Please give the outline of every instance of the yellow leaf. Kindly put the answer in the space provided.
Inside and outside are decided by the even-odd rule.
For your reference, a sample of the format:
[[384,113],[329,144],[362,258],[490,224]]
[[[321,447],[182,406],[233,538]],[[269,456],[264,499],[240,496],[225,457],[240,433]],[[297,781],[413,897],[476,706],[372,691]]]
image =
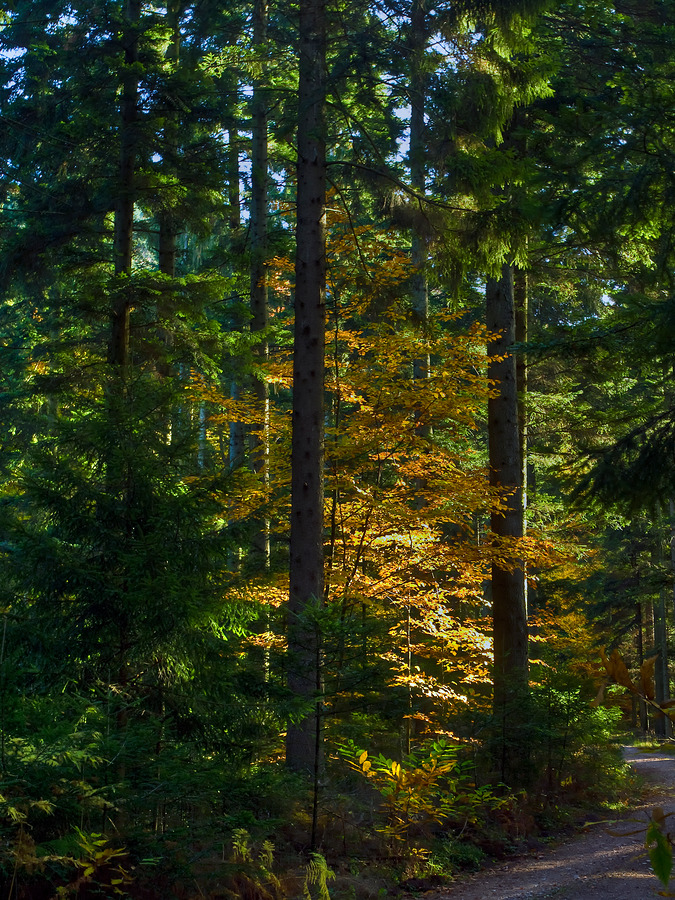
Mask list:
[[368,751],[364,750],[360,755],[358,759],[360,765],[361,764],[362,765],[364,763],[368,756]]

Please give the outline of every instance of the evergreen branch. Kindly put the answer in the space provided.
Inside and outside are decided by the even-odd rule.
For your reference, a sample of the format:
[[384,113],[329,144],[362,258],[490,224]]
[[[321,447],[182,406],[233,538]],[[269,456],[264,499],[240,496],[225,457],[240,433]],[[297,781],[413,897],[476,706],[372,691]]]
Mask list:
[[373,168],[364,164],[346,160],[330,160],[326,162],[326,167],[341,166],[353,168],[382,178],[390,182],[399,188],[407,195],[417,200],[422,204],[446,211],[459,212],[465,213],[470,211],[466,207],[456,206],[421,193],[394,175],[390,172]]

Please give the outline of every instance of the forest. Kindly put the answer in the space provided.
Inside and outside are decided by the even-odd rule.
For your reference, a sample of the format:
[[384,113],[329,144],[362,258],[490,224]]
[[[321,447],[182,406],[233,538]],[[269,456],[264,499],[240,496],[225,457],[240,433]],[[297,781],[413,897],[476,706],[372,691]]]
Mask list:
[[0,8],[0,892],[2,900],[120,897],[148,900],[380,900],[472,867],[533,835],[556,833],[581,809],[619,797],[625,780],[614,738],[621,733],[671,736],[669,660],[675,634],[675,1],[656,0],[8,0]]

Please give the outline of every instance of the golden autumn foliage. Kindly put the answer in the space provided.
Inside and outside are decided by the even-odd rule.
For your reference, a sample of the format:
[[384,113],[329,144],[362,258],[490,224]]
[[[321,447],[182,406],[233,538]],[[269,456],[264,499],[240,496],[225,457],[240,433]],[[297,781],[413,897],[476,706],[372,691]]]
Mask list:
[[[504,503],[504,496],[488,484],[486,465],[475,436],[492,387],[486,377],[486,332],[480,325],[461,326],[456,315],[446,311],[435,312],[423,331],[411,327],[409,313],[396,291],[412,274],[407,250],[397,250],[389,233],[351,227],[335,210],[330,214],[328,291],[329,323],[326,351],[327,424],[325,433],[326,479],[325,490],[326,600],[343,618],[359,607],[389,635],[383,656],[395,683],[420,700],[433,698],[433,712],[410,711],[431,729],[441,725],[431,721],[466,703],[468,686],[490,683],[491,644],[484,603],[484,584],[493,562],[507,569],[525,560],[529,568],[551,565],[558,558],[552,543],[532,534],[520,539],[497,539],[484,529],[490,511]],[[223,516],[232,524],[265,514],[275,535],[287,532],[290,474],[290,414],[285,391],[292,381],[289,350],[277,345],[263,375],[282,392],[270,409],[269,480],[266,484],[246,465],[233,471],[223,501]],[[195,374],[189,383],[192,402],[206,409],[206,438],[215,448],[234,421],[258,435],[260,416],[254,396],[246,393],[233,400],[219,385]],[[280,572],[240,581],[233,571],[233,592],[280,607],[287,590],[286,575]],[[290,261],[275,258],[272,282],[281,294],[289,289]],[[414,360],[427,355],[434,360],[432,376],[422,380],[414,377]],[[280,641],[268,630],[251,638],[256,644],[278,647]]]
[[473,782],[466,763],[460,760],[457,746],[441,739],[427,742],[408,755],[402,763],[379,754],[371,756],[367,750],[361,750],[352,741],[339,747],[340,754],[352,770],[364,776],[380,795],[384,821],[378,829],[389,839],[390,845],[409,842],[413,828],[425,830],[431,823],[444,824],[455,821],[475,822],[501,806],[504,802],[496,797],[490,788],[480,788]]

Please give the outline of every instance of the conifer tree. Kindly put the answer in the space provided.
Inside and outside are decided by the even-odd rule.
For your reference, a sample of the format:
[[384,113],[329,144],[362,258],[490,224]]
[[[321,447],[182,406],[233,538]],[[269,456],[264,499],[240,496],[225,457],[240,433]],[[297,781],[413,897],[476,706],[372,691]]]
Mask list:
[[[531,179],[520,147],[523,111],[547,90],[547,66],[535,58],[525,22],[533,22],[544,5],[535,3],[446,10],[443,21],[448,36],[464,16],[480,24],[476,44],[465,51],[466,57],[452,71],[450,81],[456,95],[448,97],[449,89],[438,90],[439,101],[453,110],[452,126],[440,121],[437,127],[450,148],[447,160],[436,176],[436,190],[451,189],[472,211],[462,216],[448,217],[449,233],[464,233],[449,246],[450,264],[457,273],[469,265],[486,273],[486,321],[489,333],[488,374],[494,393],[488,404],[487,434],[491,484],[500,497],[491,513],[491,530],[497,544],[512,555],[496,559],[492,565],[491,590],[494,659],[493,686],[494,713],[501,730],[497,760],[503,780],[514,783],[527,778],[522,745],[528,687],[528,635],[525,566],[518,550],[525,526],[525,473],[526,469],[524,368],[516,353],[516,327],[522,341],[527,317],[524,271],[527,264],[527,232],[535,205],[527,194]],[[483,64],[470,66],[472,59]]]
[[[498,538],[510,539],[523,537],[522,458],[519,422],[519,403],[514,346],[515,342],[516,314],[512,266],[504,264],[500,278],[489,279],[486,290],[487,328],[491,336],[488,348],[488,378],[497,387],[488,404],[488,426],[490,478],[495,488],[504,492],[503,507],[493,510],[491,517],[491,531]],[[528,664],[528,637],[523,564],[510,570],[498,562],[492,565],[492,603],[494,658],[494,709],[499,721],[517,716],[514,705],[523,705],[527,690]],[[502,766],[502,777],[510,778]]]
[[[38,681],[81,692],[85,702],[107,691],[130,745],[111,754],[131,761],[133,741],[198,727],[200,700],[192,698],[183,673],[196,662],[229,678],[223,635],[244,623],[225,594],[228,536],[222,525],[228,484],[216,470],[196,472],[197,423],[183,412],[196,404],[188,370],[209,378],[223,350],[213,325],[227,282],[206,272],[183,277],[185,261],[176,265],[176,222],[217,212],[211,188],[223,179],[218,138],[206,133],[206,121],[216,132],[211,94],[195,68],[194,18],[180,24],[180,5],[171,3],[164,14],[132,2],[122,9],[114,3],[85,7],[21,4],[2,33],[3,47],[15,50],[4,58],[5,109],[14,117],[15,131],[3,135],[3,156],[12,162],[2,177],[13,207],[2,209],[2,267],[4,295],[17,310],[30,301],[35,311],[22,368],[2,404],[8,427],[23,429],[16,459],[9,461],[13,487],[6,496],[7,551],[3,558],[4,572],[20,594],[13,611],[18,631],[45,634]],[[40,53],[21,55],[22,40],[43,34],[50,66],[44,66]],[[179,29],[186,39],[185,64],[178,68],[178,47],[167,53]],[[141,771],[128,767],[111,775],[128,781]],[[21,140],[40,120],[40,141]],[[146,742],[142,764],[150,763]]]
[[[253,89],[251,135],[251,260],[250,283],[251,307],[251,331],[259,338],[258,353],[262,369],[253,376],[253,390],[257,403],[259,419],[252,437],[251,453],[253,468],[258,472],[265,488],[269,485],[269,402],[269,386],[267,382],[265,368],[269,355],[269,340],[267,332],[269,326],[268,193],[269,171],[267,92],[265,82],[266,67],[263,61],[267,52],[267,24],[268,14],[266,0],[256,0],[253,12],[253,48],[262,58],[256,63],[257,77]],[[270,523],[264,513],[253,540],[257,565],[264,570],[270,567]]]
[[316,709],[306,704],[300,722],[289,724],[286,748],[287,765],[296,770],[315,771],[319,764],[320,730],[319,698],[321,686],[320,642],[316,614],[324,595],[323,513],[324,495],[324,420],[326,251],[324,228],[326,185],[325,107],[326,15],[324,0],[302,0],[300,7],[298,106],[297,217],[294,309],[295,321],[293,367],[293,418],[291,492],[290,570],[288,618],[289,688],[307,703],[315,698]]

